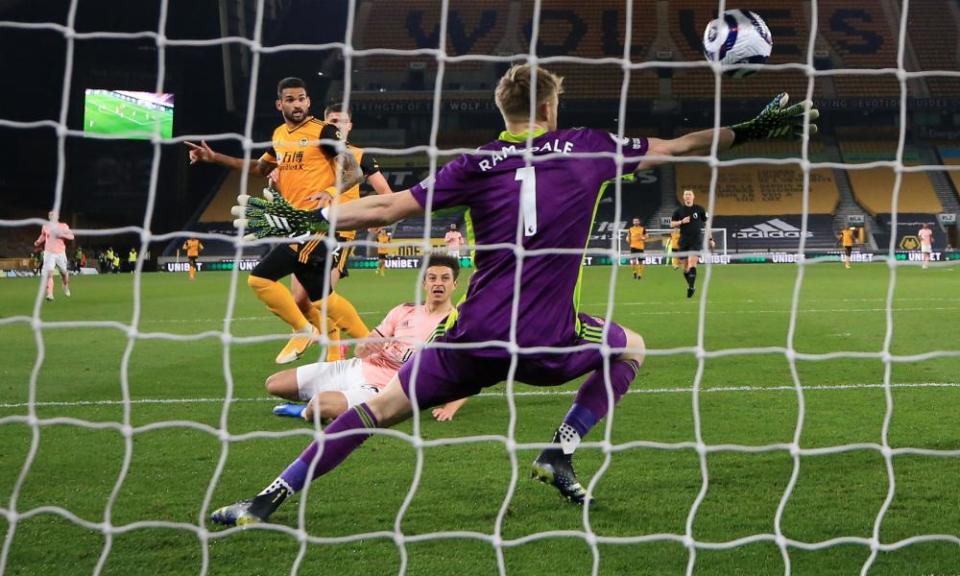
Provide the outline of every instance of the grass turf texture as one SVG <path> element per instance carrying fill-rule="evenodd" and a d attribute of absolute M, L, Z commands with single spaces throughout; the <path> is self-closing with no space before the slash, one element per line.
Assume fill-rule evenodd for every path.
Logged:
<path fill-rule="evenodd" d="M 38 449 L 15 505 L 19 513 L 5 574 L 90 574 L 107 542 L 101 533 L 39 508 L 60 505 L 88 523 L 102 523 L 111 491 L 118 490 L 109 521 L 116 529 L 103 573 L 198 574 L 204 562 L 203 544 L 195 532 L 151 525 L 158 520 L 201 526 L 201 506 L 220 457 L 226 458 L 223 474 L 214 487 L 211 509 L 258 492 L 307 444 L 308 425 L 272 416 L 261 382 L 276 368 L 271 360 L 286 337 L 283 328 L 248 291 L 241 273 L 231 331 L 238 337 L 276 334 L 275 341 L 232 343 L 226 356 L 219 336 L 228 302 L 229 273 L 202 273 L 191 283 L 185 274 L 144 274 L 139 330 L 198 336 L 188 341 L 136 339 L 115 327 L 49 327 L 41 331 L 45 354 L 36 386 L 37 417 L 81 419 L 95 427 L 50 422 L 40 428 Z M 210 524 L 207 574 L 287 574 L 300 555 L 301 573 L 397 574 L 403 552 L 389 536 L 416 473 L 416 450 L 403 439 L 380 437 L 370 440 L 339 469 L 314 483 L 306 499 L 305 530 L 312 537 L 335 538 L 366 532 L 381 533 L 361 541 L 301 545 L 294 535 L 256 529 L 222 534 Z M 589 524 L 600 537 L 630 537 L 684 533 L 687 517 L 701 486 L 700 462 L 694 449 L 664 450 L 639 446 L 614 453 L 595 491 L 599 504 L 590 510 Z M 782 353 L 710 358 L 704 364 L 700 410 L 705 443 L 759 446 L 793 441 L 799 402 L 792 386 L 789 364 Z M 491 534 L 511 479 L 510 456 L 501 441 L 426 447 L 419 484 L 399 527 L 407 538 L 449 530 Z M 869 537 L 889 487 L 884 459 L 876 450 L 856 450 L 802 457 L 798 482 L 783 512 L 782 531 L 789 538 L 812 543 L 843 536 Z M 879 351 L 883 347 L 888 269 L 879 263 L 842 270 L 838 263 L 808 266 L 800 296 L 795 348 L 800 352 Z M 724 542 L 774 531 L 774 516 L 794 466 L 788 451 L 722 452 L 708 454 L 709 489 L 692 523 L 697 541 Z M 707 350 L 786 345 L 796 266 L 740 265 L 714 268 L 706 311 L 704 345 Z M 806 389 L 801 448 L 821 448 L 850 443 L 879 443 L 885 408 L 884 389 L 851 386 L 883 382 L 884 363 L 874 359 L 798 361 L 796 370 L 804 386 L 843 386 L 839 389 Z M 615 415 L 611 441 L 694 442 L 692 386 L 698 362 L 686 351 L 676 355 L 651 355 Z M 905 455 L 894 459 L 897 492 L 880 528 L 880 541 L 889 544 L 920 534 L 960 534 L 960 458 Z M 912 266 L 898 271 L 891 350 L 895 355 L 960 349 L 960 274 L 950 267 L 922 271 Z M 687 301 L 681 273 L 659 266 L 638 282 L 622 267 L 616 289 L 614 318 L 644 335 L 650 349 L 662 350 L 696 345 L 699 297 Z M 27 415 L 28 385 L 39 347 L 28 322 L 0 324 L 0 492 L 4 513 L 31 446 L 31 427 L 10 417 Z M 889 439 L 892 447 L 960 449 L 960 387 L 896 387 Z M 517 452 L 519 478 L 502 525 L 502 539 L 519 539 L 545 531 L 583 531 L 583 511 L 561 502 L 554 490 L 526 478 L 536 450 Z M 133 276 L 76 277 L 71 300 L 62 297 L 41 307 L 42 320 L 130 322 L 133 316 Z M 498 568 L 494 546 L 475 538 L 407 542 L 407 574 L 495 574 Z M 504 548 L 506 571 L 516 574 L 587 574 L 595 558 L 584 539 L 566 533 Z M 690 553 L 678 542 L 598 545 L 600 574 L 676 574 L 684 572 Z M 340 286 L 372 327 L 394 304 L 413 298 L 414 271 L 355 272 Z M 425 439 L 507 434 L 510 413 L 505 397 L 494 394 L 471 400 L 450 424 L 421 419 Z M 770 541 L 696 553 L 695 574 L 783 574 L 785 564 L 776 545 Z M 917 543 L 880 555 L 869 574 L 953 574 L 960 565 L 960 545 Z M 569 406 L 576 382 L 545 395 L 516 396 L 516 440 L 523 443 L 547 442 Z M 817 551 L 789 548 L 792 574 L 856 574 L 871 551 L 863 545 L 844 544 Z M 892 365 L 893 383 L 956 383 L 959 360 L 941 359 Z M 1 279 L 0 318 L 31 314 L 37 294 L 37 279 Z M 611 268 L 587 268 L 582 309 L 604 314 Z M 130 389 L 129 424 L 135 428 L 126 479 L 114 488 L 124 464 L 125 439 L 114 423 L 124 422 L 123 404 L 53 404 L 120 400 L 124 366 Z M 217 436 L 189 426 L 155 427 L 173 421 L 191 421 L 242 435 L 264 430 L 293 433 L 283 438 L 243 437 L 224 448 Z M 582 481 L 588 482 L 605 460 L 601 450 L 581 448 L 576 461 Z M 280 525 L 297 527 L 300 497 L 271 518 Z M 226 365 L 232 378 L 234 402 L 224 406 Z M 11 524 L 0 516 L 0 540 L 7 537 Z M 601 440 L 603 424 L 586 439 Z M 156 399 L 185 400 L 166 404 L 143 402 Z M 744 386 L 750 391 L 709 391 Z M 517 392 L 541 391 L 517 384 Z"/>
<path fill-rule="evenodd" d="M 172 138 L 173 129 L 173 111 L 159 111 L 105 94 L 88 94 L 85 100 L 84 123 L 84 131 L 93 133 L 122 135 L 130 138 L 145 139 L 150 139 L 153 134 L 155 118 L 159 117 L 159 135 L 163 138 Z M 115 111 L 118 106 L 123 106 L 124 116 L 119 116 Z M 128 116 L 135 114 L 135 119 Z"/>

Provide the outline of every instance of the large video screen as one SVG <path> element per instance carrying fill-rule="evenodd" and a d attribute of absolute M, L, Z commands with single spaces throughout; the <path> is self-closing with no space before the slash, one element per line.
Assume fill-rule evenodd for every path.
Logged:
<path fill-rule="evenodd" d="M 121 90 L 87 89 L 85 93 L 84 132 L 91 133 L 116 135 L 133 139 L 150 139 L 159 125 L 159 135 L 164 138 L 173 137 L 174 94 L 155 93 Z"/>

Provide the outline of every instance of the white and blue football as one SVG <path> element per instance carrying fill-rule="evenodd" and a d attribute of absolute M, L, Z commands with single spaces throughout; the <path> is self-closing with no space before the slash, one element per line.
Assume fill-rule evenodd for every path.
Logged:
<path fill-rule="evenodd" d="M 709 22 L 704 32 L 703 41 L 704 54 L 707 60 L 727 65 L 744 64 L 761 64 L 766 62 L 772 51 L 772 36 L 769 29 L 761 17 L 752 11 L 736 9 L 726 11 L 719 17 Z M 755 70 L 739 68 L 726 71 L 727 75 L 739 78 L 752 74 Z"/>

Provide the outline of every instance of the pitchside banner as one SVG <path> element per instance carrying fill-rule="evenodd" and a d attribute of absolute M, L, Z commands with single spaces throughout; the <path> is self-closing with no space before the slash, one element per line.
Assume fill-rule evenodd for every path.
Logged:
<path fill-rule="evenodd" d="M 714 216 L 713 226 L 717 228 L 726 228 L 728 232 L 728 250 L 736 252 L 753 251 L 798 251 L 801 239 L 805 241 L 805 249 L 828 250 L 837 246 L 837 238 L 833 228 L 833 215 L 814 214 L 809 216 L 806 231 L 802 230 L 802 217 L 798 215 L 758 216 Z"/>

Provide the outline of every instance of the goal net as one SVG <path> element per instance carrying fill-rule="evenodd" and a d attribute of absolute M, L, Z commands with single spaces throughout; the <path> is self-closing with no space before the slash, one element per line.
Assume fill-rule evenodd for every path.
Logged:
<path fill-rule="evenodd" d="M 75 282 L 73 301 L 47 304 L 44 281 L 0 279 L 0 342 L 10 350 L 11 373 L 0 386 L 0 486 L 0 573 L 270 573 L 499 574 L 566 573 L 784 573 L 947 573 L 959 566 L 955 485 L 960 446 L 956 371 L 960 348 L 952 329 L 960 308 L 946 255 L 919 277 L 923 263 L 902 247 L 901 212 L 953 211 L 959 167 L 938 114 L 956 107 L 958 8 L 927 1 L 858 3 L 762 1 L 753 8 L 774 22 L 774 58 L 756 76 L 733 80 L 698 55 L 703 24 L 728 5 L 681 0 L 612 2 L 356 0 L 322 8 L 291 0 L 222 1 L 202 18 L 219 22 L 212 37 L 196 31 L 182 5 L 159 0 L 151 25 L 118 32 L 107 2 L 71 0 L 58 15 L 32 11 L 24 2 L 0 2 L 0 27 L 10 60 L 31 60 L 32 46 L 62 48 L 64 72 L 40 65 L 46 75 L 9 79 L 32 90 L 60 92 L 59 109 L 37 118 L 0 107 L 0 128 L 14 141 L 43 130 L 53 193 L 44 210 L 0 180 L 5 202 L 0 231 L 28 244 L 47 222 L 45 210 L 79 205 L 89 183 L 94 200 L 74 234 L 85 244 L 124 243 L 136 248 L 130 275 Z M 249 530 L 216 528 L 208 519 L 212 509 L 260 491 L 309 441 L 330 442 L 322 425 L 299 427 L 273 417 L 259 383 L 274 370 L 271 351 L 291 335 L 243 286 L 255 251 L 279 241 L 244 242 L 224 228 L 184 229 L 190 211 L 156 208 L 167 201 L 200 203 L 176 191 L 192 179 L 183 141 L 203 140 L 253 161 L 271 144 L 276 79 L 292 74 L 315 79 L 314 114 L 336 98 L 370 124 L 356 134 L 381 161 L 396 190 L 437 174 L 446 161 L 495 137 L 501 126 L 492 102 L 496 78 L 512 63 L 529 62 L 567 75 L 560 126 L 588 119 L 623 143 L 638 135 L 671 137 L 749 119 L 779 90 L 823 104 L 820 140 L 806 122 L 798 145 L 747 146 L 734 155 L 713 151 L 646 173 L 647 182 L 615 182 L 603 216 L 613 223 L 666 208 L 648 198 L 675 198 L 674 181 L 694 178 L 707 213 L 741 216 L 764 202 L 759 222 L 780 216 L 797 238 L 795 267 L 719 267 L 706 257 L 691 301 L 679 294 L 680 273 L 665 269 L 628 284 L 629 245 L 623 227 L 586 251 L 613 265 L 585 273 L 584 311 L 633 329 L 645 336 L 647 360 L 620 406 L 598 425 L 576 451 L 581 481 L 598 504 L 563 506 L 554 492 L 528 481 L 530 461 L 546 443 L 576 393 L 576 384 L 553 389 L 527 387 L 511 379 L 482 393 L 445 429 L 417 406 L 411 424 L 378 432 L 347 464 L 300 493 L 283 516 Z M 156 95 L 152 106 L 123 115 L 101 102 L 94 122 L 77 123 L 79 90 L 113 91 L 73 63 L 84 42 L 129 42 L 143 53 L 116 62 L 133 87 Z M 838 264 L 803 258 L 809 237 L 848 210 L 863 212 L 885 235 L 876 262 L 847 272 Z M 159 250 L 189 238 L 228 246 L 221 271 L 199 276 L 213 294 L 188 313 L 179 309 L 187 289 L 145 269 Z M 373 304 L 364 319 L 375 324 L 394 303 L 424 298 L 421 273 L 365 290 L 374 272 L 358 270 L 344 294 Z M 171 119 L 171 77 L 195 109 L 213 101 L 235 112 L 235 127 L 217 132 Z M 106 147 L 96 172 L 72 173 L 77 143 L 103 145 L 131 135 L 144 138 L 130 167 L 107 158 L 126 153 Z M 205 49 L 217 51 L 209 92 L 190 92 L 189 67 L 206 66 Z M 329 21 L 345 24 L 342 36 L 319 43 L 293 31 L 305 23 L 320 29 Z M 837 126 L 873 106 L 883 106 L 883 126 Z M 513 249 L 519 269 L 510 325 L 516 326 L 524 251 L 520 227 Z M 733 224 L 711 229 L 714 256 L 727 256 Z M 647 254 L 663 258 L 669 229 L 648 229 Z M 425 214 L 420 255 L 434 250 L 432 214 Z M 245 170 L 230 190 L 242 194 L 263 184 Z M 28 167 L 32 153 L 6 156 L 7 174 Z M 941 61 L 929 57 L 941 32 L 953 43 Z M 120 136 L 98 130 L 124 118 L 137 125 Z M 616 350 L 606 342 L 592 346 L 603 354 L 607 379 Z M 524 353 L 515 340 L 473 344 Z M 139 199 L 118 196 L 134 179 L 145 191 Z M 363 250 L 378 243 L 360 235 L 342 245 Z M 625 186 L 660 186 L 638 201 Z M 128 307 L 117 313 L 109 301 L 129 296 Z M 143 52 L 154 56 L 145 82 Z M 160 217 L 179 225 L 159 231 Z M 613 158 L 623 176 L 623 153 Z"/>

